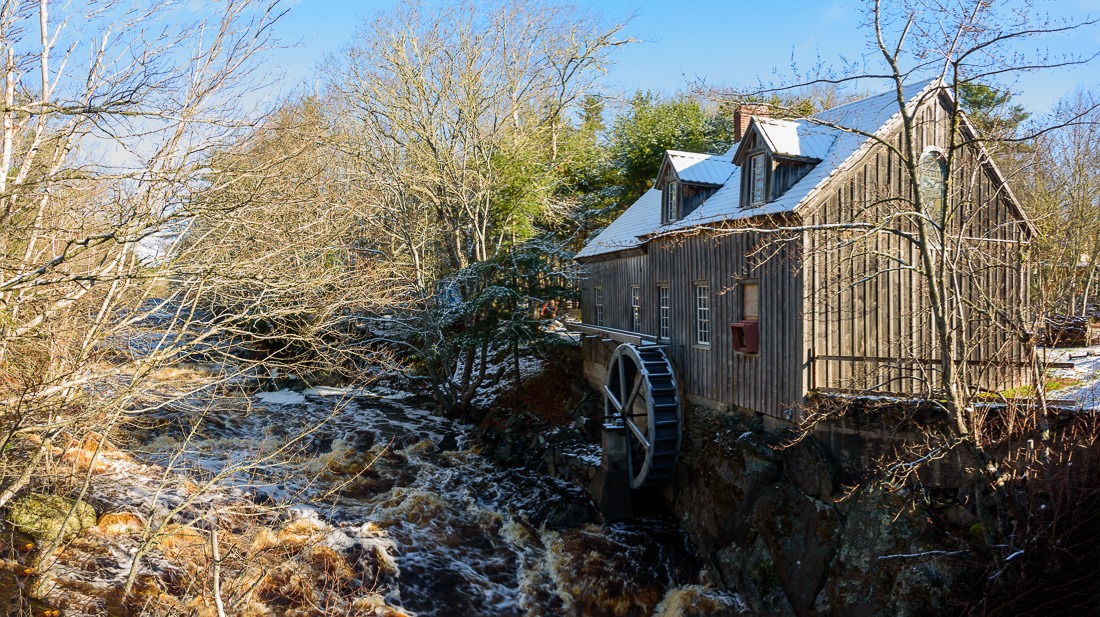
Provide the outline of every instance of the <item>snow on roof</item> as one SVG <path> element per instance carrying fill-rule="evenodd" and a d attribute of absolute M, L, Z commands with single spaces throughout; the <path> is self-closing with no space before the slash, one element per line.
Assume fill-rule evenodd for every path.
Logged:
<path fill-rule="evenodd" d="M 896 92 L 892 90 L 821 112 L 812 117 L 793 121 L 768 120 L 768 124 L 777 128 L 773 135 L 783 145 L 777 149 L 791 150 L 789 125 L 793 124 L 799 155 L 822 160 L 811 171 L 780 197 L 759 207 L 740 208 L 740 167 L 735 166 L 720 189 L 686 217 L 667 225 L 661 225 L 660 206 L 660 192 L 655 189 L 649 191 L 580 252 L 576 257 L 585 257 L 643 245 L 649 237 L 702 225 L 745 219 L 758 216 L 793 212 L 798 205 L 807 201 L 859 151 L 872 145 L 871 135 L 888 131 L 899 114 Z M 903 97 L 911 104 L 938 82 L 929 80 L 904 87 Z M 807 136 L 806 144 L 802 143 L 802 136 Z M 630 219 L 619 226 L 621 219 Z M 605 238 L 614 229 L 615 233 Z"/>
<path fill-rule="evenodd" d="M 666 152 L 672 165 L 681 181 L 717 185 L 723 185 L 736 168 L 729 157 L 722 155 L 712 155 L 670 150 Z"/>
<path fill-rule="evenodd" d="M 639 237 L 660 225 L 661 215 L 660 211 L 662 192 L 657 189 L 650 189 L 575 255 L 575 258 L 584 258 L 638 247 L 643 244 Z"/>
<path fill-rule="evenodd" d="M 772 152 L 779 156 L 794 157 L 822 160 L 837 137 L 833 130 L 805 121 L 796 121 L 767 118 L 754 116 L 752 121 L 756 124 Z"/>

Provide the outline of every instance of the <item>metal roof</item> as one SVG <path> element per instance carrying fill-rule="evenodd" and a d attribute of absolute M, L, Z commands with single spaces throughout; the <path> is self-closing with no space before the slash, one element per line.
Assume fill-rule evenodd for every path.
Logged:
<path fill-rule="evenodd" d="M 638 237 L 648 232 L 654 227 L 653 220 L 659 227 L 661 218 L 661 204 L 662 190 L 650 189 L 576 254 L 574 258 L 583 258 L 635 248 L 645 243 Z"/>
<path fill-rule="evenodd" d="M 666 153 L 677 175 L 682 182 L 722 185 L 736 169 L 730 158 L 723 155 L 712 155 L 670 150 Z"/>
<path fill-rule="evenodd" d="M 682 180 L 720 184 L 721 188 L 686 217 L 667 225 L 661 225 L 661 192 L 655 188 L 649 191 L 578 253 L 576 257 L 583 258 L 641 246 L 652 237 L 689 228 L 765 215 L 793 212 L 798 205 L 808 201 L 834 175 L 840 172 L 856 153 L 876 143 L 870 135 L 888 132 L 900 117 L 896 92 L 890 91 L 821 112 L 813 117 L 796 120 L 753 119 L 776 154 L 821 160 L 809 173 L 777 199 L 755 208 L 740 208 L 740 167 L 731 163 L 734 148 L 723 156 L 669 151 L 668 156 Z M 937 82 L 930 79 L 904 88 L 904 97 L 912 105 L 929 96 Z M 714 178 L 730 170 L 720 182 L 686 179 L 680 165 L 691 178 Z"/>
<path fill-rule="evenodd" d="M 819 161 L 824 159 L 836 138 L 834 131 L 808 121 L 793 121 L 759 117 L 753 116 L 752 121 L 760 131 L 772 152 L 778 156 L 811 159 Z"/>

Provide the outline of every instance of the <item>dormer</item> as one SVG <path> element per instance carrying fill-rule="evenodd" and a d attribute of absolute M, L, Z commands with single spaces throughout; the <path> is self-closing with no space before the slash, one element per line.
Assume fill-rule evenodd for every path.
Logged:
<path fill-rule="evenodd" d="M 686 217 L 701 205 L 712 195 L 720 189 L 735 169 L 726 156 L 694 153 L 668 150 L 658 175 L 655 187 L 662 191 L 661 224 L 668 224 Z"/>
<path fill-rule="evenodd" d="M 807 121 L 781 120 L 752 115 L 733 156 L 733 164 L 742 168 L 740 199 L 742 209 L 761 207 L 781 196 L 820 162 L 836 137 L 827 130 Z"/>

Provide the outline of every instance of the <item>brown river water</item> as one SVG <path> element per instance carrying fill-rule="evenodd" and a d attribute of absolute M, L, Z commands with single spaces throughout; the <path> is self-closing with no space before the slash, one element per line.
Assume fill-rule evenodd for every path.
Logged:
<path fill-rule="evenodd" d="M 675 614 L 658 607 L 686 589 L 699 591 L 700 563 L 684 533 L 669 519 L 641 519 L 602 524 L 589 498 L 578 488 L 530 470 L 502 467 L 477 452 L 470 426 L 435 416 L 408 403 L 405 394 L 383 388 L 353 392 L 337 389 L 259 393 L 251 410 L 207 413 L 202 428 L 178 457 L 181 438 L 190 428 L 177 417 L 146 434 L 141 459 L 163 465 L 174 455 L 173 465 L 178 471 L 201 477 L 249 460 L 305 432 L 280 465 L 241 471 L 239 485 L 255 501 L 290 507 L 293 516 L 318 518 L 336 528 L 330 545 L 345 551 L 380 548 L 393 561 L 385 576 L 367 582 L 391 604 L 420 616 L 627 615 Z"/>

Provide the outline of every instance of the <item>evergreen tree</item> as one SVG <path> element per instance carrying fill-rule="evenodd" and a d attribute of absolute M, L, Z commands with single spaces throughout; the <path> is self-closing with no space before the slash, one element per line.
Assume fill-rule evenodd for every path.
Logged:
<path fill-rule="evenodd" d="M 732 114 L 726 107 L 707 108 L 697 99 L 684 95 L 665 99 L 651 92 L 637 92 L 630 101 L 627 110 L 617 117 L 607 132 L 606 143 L 595 142 L 600 154 L 591 158 L 596 163 L 586 174 L 586 183 L 576 185 L 577 190 L 581 191 L 579 219 L 581 224 L 578 245 L 605 226 L 652 187 L 667 149 L 719 154 L 725 152 L 733 145 L 735 129 Z M 595 127 L 594 120 L 582 120 L 582 127 Z"/>

